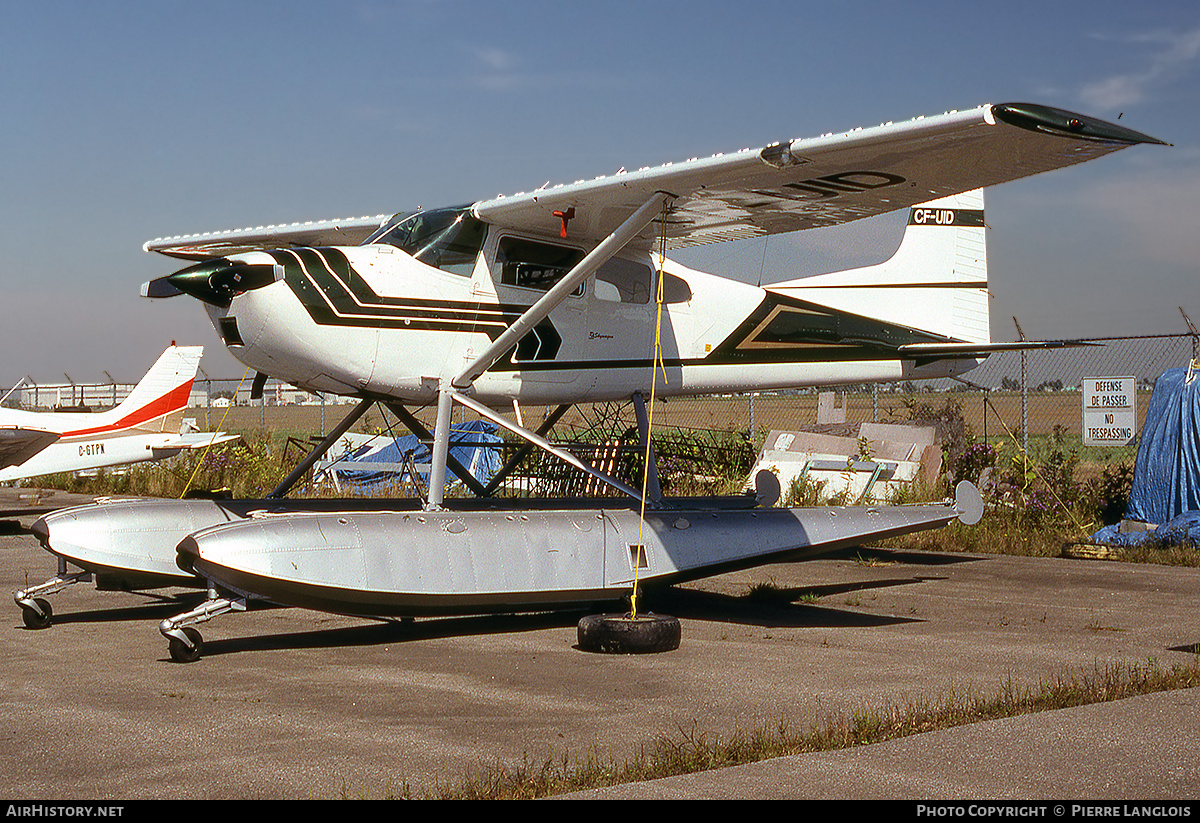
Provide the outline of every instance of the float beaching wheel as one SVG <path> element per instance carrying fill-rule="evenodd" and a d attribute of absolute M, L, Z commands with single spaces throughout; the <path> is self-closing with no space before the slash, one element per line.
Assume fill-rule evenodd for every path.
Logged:
<path fill-rule="evenodd" d="M 187 663 L 194 662 L 200 659 L 203 649 L 203 641 L 200 632 L 192 627 L 186 627 L 181 630 L 192 644 L 191 648 L 180 639 L 173 637 L 168 638 L 170 656 L 174 662 Z"/>
<path fill-rule="evenodd" d="M 582 650 L 601 653 L 618 654 L 631 654 L 664 652 L 678 649 L 682 631 L 678 619 L 672 616 L 648 613 L 635 618 L 627 614 L 588 615 L 578 622 L 578 645 Z"/>
<path fill-rule="evenodd" d="M 36 598 L 33 602 L 37 608 L 21 604 L 24 625 L 30 629 L 44 629 L 50 626 L 52 622 L 53 611 L 49 602 L 41 598 Z"/>

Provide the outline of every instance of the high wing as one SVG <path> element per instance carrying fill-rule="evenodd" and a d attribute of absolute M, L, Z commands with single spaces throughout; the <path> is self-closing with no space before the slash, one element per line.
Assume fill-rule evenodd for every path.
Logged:
<path fill-rule="evenodd" d="M 780 142 L 763 147 L 580 181 L 475 203 L 472 210 L 482 221 L 506 228 L 542 234 L 564 233 L 595 240 L 606 238 L 658 191 L 673 198 L 665 230 L 669 249 L 840 224 L 1083 162 L 1138 143 L 1168 144 L 1155 138 L 1105 121 L 1041 105 L 1011 102 L 834 134 Z M 202 260 L 246 251 L 301 246 L 358 245 L 390 219 L 380 216 L 297 223 L 160 238 L 146 242 L 143 249 L 185 259 Z M 661 229 L 657 220 L 631 241 L 633 247 L 648 248 Z"/>
<path fill-rule="evenodd" d="M 20 465 L 61 438 L 61 434 L 45 430 L 16 427 L 1 427 L 0 432 L 0 468 Z"/>
<path fill-rule="evenodd" d="M 145 242 L 143 249 L 183 259 L 201 260 L 249 251 L 294 246 L 312 247 L 357 245 L 369 237 L 391 215 L 351 218 L 265 226 L 208 233 L 159 238 Z"/>
<path fill-rule="evenodd" d="M 655 192 L 665 192 L 675 197 L 665 230 L 669 249 L 839 224 L 1078 163 L 1139 143 L 1166 144 L 1149 136 L 1097 119 L 1034 104 L 1013 103 L 996 105 L 817 137 L 775 143 L 768 146 L 613 175 L 476 203 L 473 212 L 485 222 L 512 229 L 550 234 L 568 231 L 572 236 L 599 239 L 607 235 Z M 659 230 L 658 221 L 644 230 L 633 245 L 648 246 Z"/>

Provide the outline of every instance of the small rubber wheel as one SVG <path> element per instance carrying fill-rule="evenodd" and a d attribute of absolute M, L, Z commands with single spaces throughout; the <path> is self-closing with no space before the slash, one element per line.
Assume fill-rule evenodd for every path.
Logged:
<path fill-rule="evenodd" d="M 193 645 L 189 648 L 184 642 L 174 637 L 169 637 L 169 652 L 172 660 L 178 663 L 187 663 L 194 662 L 200 659 L 203 649 L 203 641 L 200 632 L 192 627 L 186 627 L 181 630 Z"/>
<path fill-rule="evenodd" d="M 649 613 L 633 618 L 628 614 L 606 614 L 585 616 L 578 622 L 578 646 L 585 651 L 613 654 L 633 654 L 665 652 L 677 649 L 680 643 L 681 631 L 679 620 L 672 616 Z"/>
<path fill-rule="evenodd" d="M 49 602 L 41 598 L 35 598 L 36 609 L 22 605 L 23 619 L 24 625 L 31 630 L 44 629 L 52 625 L 53 611 Z"/>

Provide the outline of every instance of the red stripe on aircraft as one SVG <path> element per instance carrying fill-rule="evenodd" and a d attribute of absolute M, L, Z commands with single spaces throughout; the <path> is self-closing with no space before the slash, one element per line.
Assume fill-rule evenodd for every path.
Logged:
<path fill-rule="evenodd" d="M 113 432 L 135 427 L 148 421 L 186 407 L 191 391 L 194 378 L 173 389 L 166 394 L 135 410 L 110 425 L 62 433 L 63 438 L 109 432 Z"/>

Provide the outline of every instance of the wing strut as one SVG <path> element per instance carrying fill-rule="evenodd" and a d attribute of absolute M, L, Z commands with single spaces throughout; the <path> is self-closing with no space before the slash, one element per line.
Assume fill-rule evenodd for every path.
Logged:
<path fill-rule="evenodd" d="M 282 480 L 278 486 L 267 495 L 268 499 L 283 498 L 304 475 L 336 442 L 347 431 L 364 415 L 375 401 L 371 398 L 363 398 L 355 407 L 326 437 L 287 477 Z"/>
<path fill-rule="evenodd" d="M 442 396 L 447 396 L 479 414 L 577 468 L 639 501 L 643 499 L 642 494 L 636 489 L 615 478 L 588 465 L 566 450 L 554 445 L 540 436 L 509 421 L 492 409 L 473 399 L 456 392 L 443 392 Z M 431 504 L 436 490 L 431 480 L 429 492 Z"/>
<path fill-rule="evenodd" d="M 619 251 L 657 217 L 664 203 L 675 196 L 659 191 L 652 196 L 625 221 L 589 253 L 540 299 L 527 310 L 502 334 L 458 375 L 451 382 L 450 389 L 466 389 L 566 298 L 590 275 Z"/>

